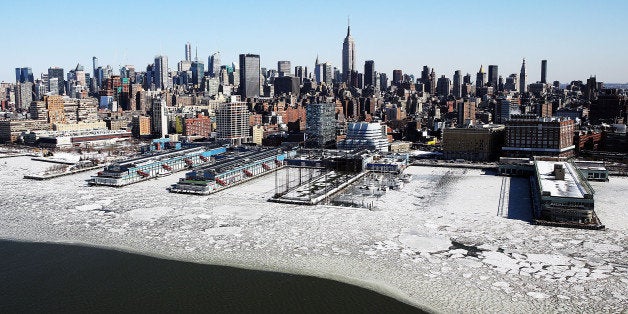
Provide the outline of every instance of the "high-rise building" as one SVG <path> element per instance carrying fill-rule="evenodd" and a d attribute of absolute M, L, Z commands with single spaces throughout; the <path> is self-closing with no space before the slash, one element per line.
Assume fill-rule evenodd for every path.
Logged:
<path fill-rule="evenodd" d="M 220 53 L 221 52 L 214 52 L 208 59 L 208 67 L 207 69 L 211 77 L 215 77 L 219 75 L 221 66 Z"/>
<path fill-rule="evenodd" d="M 322 64 L 322 68 L 323 72 L 322 80 L 327 86 L 331 86 L 333 83 L 333 68 L 331 63 L 327 62 L 326 62 Z"/>
<path fill-rule="evenodd" d="M 398 84 L 402 83 L 403 79 L 403 75 L 402 70 L 400 70 L 396 69 L 398 70 L 393 70 L 393 74 L 392 81 L 393 84 Z"/>
<path fill-rule="evenodd" d="M 450 94 L 451 82 L 449 78 L 445 77 L 445 75 L 442 75 L 437 81 L 436 93 L 437 95 L 446 97 Z"/>
<path fill-rule="evenodd" d="M 379 76 L 380 90 L 384 91 L 388 89 L 388 81 L 387 74 L 385 73 L 380 73 Z"/>
<path fill-rule="evenodd" d="M 342 57 L 342 66 L 343 82 L 350 82 L 352 72 L 356 70 L 355 64 L 356 58 L 355 43 L 350 33 L 350 25 L 348 25 L 347 31 L 347 35 L 344 40 L 343 44 Z"/>
<path fill-rule="evenodd" d="M 99 66 L 98 63 L 98 58 L 94 56 L 92 58 L 93 73 L 92 71 L 93 77 L 93 78 L 97 78 L 97 70 Z"/>
<path fill-rule="evenodd" d="M 525 58 L 524 57 L 522 64 L 519 79 L 519 91 L 520 93 L 524 93 L 527 92 L 527 78 L 525 62 Z"/>
<path fill-rule="evenodd" d="M 154 71 L 154 81 L 156 89 L 162 89 L 164 90 L 169 88 L 168 71 L 168 60 L 167 56 L 157 55 L 155 59 L 153 71 Z"/>
<path fill-rule="evenodd" d="M 217 140 L 222 141 L 229 141 L 231 145 L 240 145 L 251 140 L 251 136 L 249 134 L 249 111 L 246 102 L 232 102 L 230 103 L 223 103 L 219 105 L 216 111 L 216 124 Z"/>
<path fill-rule="evenodd" d="M 547 60 L 542 60 L 541 63 L 541 83 L 546 84 L 547 84 Z"/>
<path fill-rule="evenodd" d="M 58 95 L 62 95 L 66 92 L 65 91 L 64 85 L 65 87 L 64 69 L 57 67 L 52 67 L 48 69 L 49 90 L 51 91 L 56 90 Z M 57 88 L 49 86 L 53 83 L 53 78 L 55 78 L 54 82 L 58 83 L 57 84 Z"/>
<path fill-rule="evenodd" d="M 191 45 L 188 41 L 185 45 L 185 61 L 192 61 L 191 56 Z"/>
<path fill-rule="evenodd" d="M 191 65 L 192 79 L 192 83 L 196 88 L 200 88 L 201 87 L 204 75 L 204 65 L 202 62 L 198 61 L 193 61 Z"/>
<path fill-rule="evenodd" d="M 462 77 L 461 72 L 460 70 L 456 70 L 453 77 L 453 88 L 452 92 L 453 96 L 457 99 L 460 99 L 462 96 Z"/>
<path fill-rule="evenodd" d="M 491 86 L 496 90 L 498 87 L 498 76 L 499 78 L 498 70 L 498 66 L 496 65 L 489 65 L 488 68 L 488 84 Z"/>
<path fill-rule="evenodd" d="M 250 98 L 255 98 L 260 96 L 260 82 L 261 78 L 260 73 L 260 56 L 253 54 L 239 54 L 239 78 L 241 95 L 243 99 Z"/>
<path fill-rule="evenodd" d="M 333 145 L 335 141 L 335 127 L 336 123 L 335 116 L 335 104 L 331 103 L 319 103 L 315 104 L 308 104 L 306 107 L 306 127 L 307 145 L 311 147 L 325 148 Z"/>
<path fill-rule="evenodd" d="M 476 76 L 476 89 L 478 89 L 486 85 L 488 80 L 487 73 L 484 71 L 483 66 L 482 64 Z"/>
<path fill-rule="evenodd" d="M 422 68 L 420 82 L 424 84 L 425 87 L 429 89 L 430 68 L 426 65 Z"/>
<path fill-rule="evenodd" d="M 511 74 L 511 75 L 507 77 L 505 82 L 504 85 L 504 90 L 509 91 L 518 91 L 518 75 L 516 74 Z"/>
<path fill-rule="evenodd" d="M 428 92 L 433 95 L 436 91 L 436 82 L 437 84 L 436 76 L 434 68 L 432 68 L 432 69 L 429 76 L 429 88 Z"/>
<path fill-rule="evenodd" d="M 302 83 L 304 78 L 306 78 L 307 75 L 305 74 L 303 66 L 296 66 L 294 70 L 294 76 L 298 78 L 300 84 Z"/>
<path fill-rule="evenodd" d="M 367 60 L 366 62 L 365 60 L 364 71 L 364 86 L 375 86 L 375 68 L 374 61 L 372 60 Z"/>
<path fill-rule="evenodd" d="M 278 76 L 280 77 L 287 76 L 291 76 L 291 62 L 289 61 L 278 61 L 277 66 Z"/>
<path fill-rule="evenodd" d="M 157 137 L 164 138 L 168 133 L 168 122 L 166 114 L 166 100 L 161 97 L 155 97 L 152 101 L 151 119 L 152 125 L 153 135 Z"/>
<path fill-rule="evenodd" d="M 34 78 L 31 67 L 23 67 L 21 68 L 17 68 L 15 69 L 16 73 L 16 83 L 25 83 L 27 82 L 34 83 Z"/>
<path fill-rule="evenodd" d="M 30 108 L 30 105 L 33 100 L 33 83 L 27 81 L 23 83 L 16 83 L 15 102 L 15 106 L 18 111 L 27 110 Z"/>

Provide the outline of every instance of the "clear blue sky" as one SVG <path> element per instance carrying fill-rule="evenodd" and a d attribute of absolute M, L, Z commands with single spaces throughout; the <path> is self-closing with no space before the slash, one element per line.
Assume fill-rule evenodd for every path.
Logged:
<path fill-rule="evenodd" d="M 142 70 L 159 54 L 168 55 L 170 69 L 176 69 L 176 63 L 184 57 L 184 45 L 188 41 L 198 49 L 199 59 L 205 61 L 210 53 L 220 50 L 223 63 L 236 62 L 239 53 L 260 53 L 263 67 L 276 68 L 277 60 L 290 60 L 293 65 L 306 65 L 310 70 L 318 53 L 321 61 L 328 61 L 340 69 L 342 42 L 346 32 L 347 15 L 351 17 L 351 30 L 356 43 L 358 68 L 362 71 L 365 60 L 375 60 L 376 70 L 391 75 L 393 69 L 401 69 L 406 73 L 418 75 L 423 65 L 434 67 L 438 76 L 444 74 L 450 78 L 456 68 L 474 75 L 481 65 L 498 64 L 501 76 L 519 72 L 522 58 L 527 60 L 529 81 L 540 80 L 540 60 L 548 59 L 548 79 L 562 81 L 583 80 L 595 74 L 601 82 L 628 82 L 628 9 L 628 0 L 587 1 L 583 0 L 470 1 L 367 0 L 359 1 L 185 1 L 141 0 L 73 1 L 23 0 L 2 2 L 0 15 L 3 42 L 0 51 L 0 80 L 14 82 L 14 67 L 31 66 L 36 77 L 50 66 L 62 66 L 66 71 L 80 62 L 91 73 L 91 56 L 98 56 L 101 65 L 111 64 L 115 71 L 120 65 L 131 64 Z"/>

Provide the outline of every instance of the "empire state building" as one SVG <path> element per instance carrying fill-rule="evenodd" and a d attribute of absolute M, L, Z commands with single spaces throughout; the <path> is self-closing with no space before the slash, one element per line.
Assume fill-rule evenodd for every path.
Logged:
<path fill-rule="evenodd" d="M 350 33 L 350 25 L 348 25 L 347 31 L 347 35 L 344 40 L 343 46 L 342 57 L 342 66 L 343 82 L 350 82 L 352 70 L 353 72 L 356 68 L 355 63 L 355 43 Z"/>

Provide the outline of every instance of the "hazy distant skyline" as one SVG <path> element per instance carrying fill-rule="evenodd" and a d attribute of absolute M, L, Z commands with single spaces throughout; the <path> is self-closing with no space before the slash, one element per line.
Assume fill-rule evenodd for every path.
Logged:
<path fill-rule="evenodd" d="M 504 78 L 513 73 L 519 73 L 522 59 L 526 58 L 528 82 L 540 81 L 540 64 L 542 59 L 548 59 L 548 81 L 586 80 L 590 75 L 596 75 L 599 81 L 614 83 L 628 82 L 628 43 L 624 40 L 628 23 L 623 16 L 628 8 L 628 1 L 497 1 L 399 1 L 392 3 L 380 1 L 180 1 L 121 1 L 93 2 L 72 1 L 14 1 L 2 4 L 3 14 L 0 23 L 5 35 L 0 56 L 0 81 L 15 82 L 15 67 L 31 67 L 36 78 L 51 66 L 62 66 L 66 72 L 80 63 L 91 73 L 93 56 L 98 57 L 100 66 L 111 65 L 116 74 L 120 66 L 131 64 L 141 71 L 159 54 L 168 55 L 170 69 L 176 70 L 178 62 L 184 59 L 184 48 L 186 41 L 192 44 L 192 59 L 198 47 L 198 58 L 205 63 L 212 52 L 220 51 L 223 64 L 237 63 L 239 53 L 259 53 L 262 67 L 275 69 L 279 60 L 290 60 L 292 67 L 303 64 L 311 72 L 317 53 L 321 62 L 327 61 L 341 69 L 342 42 L 346 34 L 347 16 L 351 17 L 351 32 L 356 44 L 357 67 L 362 73 L 365 60 L 374 60 L 376 71 L 387 73 L 390 79 L 393 68 L 418 77 L 423 64 L 435 68 L 437 76 L 445 75 L 451 78 L 455 70 L 474 75 L 482 65 L 496 64 Z"/>

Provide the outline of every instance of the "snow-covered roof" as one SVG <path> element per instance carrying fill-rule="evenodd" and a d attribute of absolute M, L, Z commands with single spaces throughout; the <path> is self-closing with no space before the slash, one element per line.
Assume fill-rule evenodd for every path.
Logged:
<path fill-rule="evenodd" d="M 580 179 L 576 173 L 577 170 L 568 162 L 556 161 L 536 161 L 537 169 L 542 192 L 550 192 L 551 196 L 578 198 L 585 198 L 585 194 L 589 194 Z M 564 180 L 556 179 L 554 173 L 555 165 L 560 164 L 565 171 Z"/>

